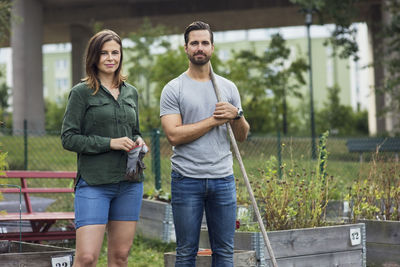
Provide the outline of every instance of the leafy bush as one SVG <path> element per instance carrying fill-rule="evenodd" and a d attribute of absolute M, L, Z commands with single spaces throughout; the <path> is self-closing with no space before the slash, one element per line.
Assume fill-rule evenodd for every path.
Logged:
<path fill-rule="evenodd" d="M 360 174 L 358 180 L 350 187 L 349 192 L 346 198 L 350 203 L 351 213 L 351 220 L 354 222 L 360 219 L 396 220 L 400 222 L 400 165 L 397 159 L 385 160 L 383 155 L 376 152 L 371 161 L 365 168 L 360 168 Z"/>
<path fill-rule="evenodd" d="M 327 162 L 327 155 L 326 146 L 328 131 L 321 136 L 319 150 L 319 159 L 315 162 L 314 169 L 310 173 L 303 168 L 296 165 L 293 160 L 288 164 L 284 163 L 277 169 L 277 161 L 275 157 L 271 157 L 262 173 L 263 178 L 252 182 L 253 190 L 266 225 L 267 230 L 280 230 L 302 228 L 322 226 L 327 224 L 325 217 L 327 205 L 332 193 L 334 185 L 332 176 L 328 176 L 326 172 Z"/>
<path fill-rule="evenodd" d="M 2 152 L 4 151 L 0 150 L 0 176 L 5 176 L 5 171 L 7 167 L 6 156 L 7 158 L 7 152 Z M 7 184 L 6 180 L 4 179 L 0 179 L 0 184 Z M 0 200 L 4 199 L 3 198 L 2 194 L 0 192 Z M 1 147 L 1 143 L 0 145 Z"/>

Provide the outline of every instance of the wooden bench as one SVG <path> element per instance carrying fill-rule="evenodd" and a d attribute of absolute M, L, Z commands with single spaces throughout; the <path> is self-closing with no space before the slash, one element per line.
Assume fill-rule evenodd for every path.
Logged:
<path fill-rule="evenodd" d="M 365 152 L 395 152 L 395 159 L 398 163 L 398 152 L 400 152 L 400 138 L 352 138 L 347 140 L 346 144 L 349 152 L 358 152 L 360 156 L 360 162 L 362 162 L 364 157 L 361 155 Z"/>
<path fill-rule="evenodd" d="M 66 187 L 60 188 L 45 188 L 29 187 L 27 180 L 30 179 L 72 179 L 74 180 L 76 176 L 76 172 L 35 171 L 6 171 L 6 175 L 0 178 L 5 178 L 8 184 L 15 184 L 10 180 L 20 179 L 20 188 L 16 187 L 0 187 L 0 193 L 21 193 L 23 196 L 26 208 L 26 212 L 17 212 L 0 214 L 0 222 L 15 221 L 20 224 L 23 221 L 29 221 L 33 232 L 23 232 L 20 236 L 20 232 L 0 233 L 0 240 L 16 240 L 31 241 L 52 240 L 75 239 L 74 218 L 74 212 L 34 212 L 32 206 L 30 196 L 30 194 L 37 193 L 73 193 L 75 189 Z M 68 220 L 71 226 L 64 231 L 49 231 L 52 225 L 60 220 Z"/>

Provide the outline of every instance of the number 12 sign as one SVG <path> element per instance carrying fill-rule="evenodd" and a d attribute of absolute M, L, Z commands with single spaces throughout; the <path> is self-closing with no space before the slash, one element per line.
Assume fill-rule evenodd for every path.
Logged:
<path fill-rule="evenodd" d="M 68 256 L 56 257 L 52 257 L 51 261 L 52 265 L 52 267 L 71 267 L 72 265 L 72 256 L 70 255 L 66 255 Z"/>
<path fill-rule="evenodd" d="M 350 235 L 351 245 L 353 246 L 360 245 L 361 243 L 361 229 L 359 228 L 351 228 L 350 231 Z"/>

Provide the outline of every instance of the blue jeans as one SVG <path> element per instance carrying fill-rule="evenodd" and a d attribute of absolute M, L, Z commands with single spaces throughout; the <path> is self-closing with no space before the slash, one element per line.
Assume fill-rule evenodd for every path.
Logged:
<path fill-rule="evenodd" d="M 199 248 L 199 238 L 203 213 L 205 209 L 210 243 L 212 252 L 212 267 L 233 267 L 234 239 L 236 216 L 236 194 L 235 181 L 233 175 L 224 178 L 212 179 L 197 179 L 185 177 L 172 170 L 171 179 L 172 208 L 177 242 L 175 267 L 194 267 L 197 253 Z"/>
<path fill-rule="evenodd" d="M 100 224 L 107 224 L 109 220 L 124 221 L 138 221 L 141 207 L 143 192 L 143 183 L 134 183 L 126 181 L 122 181 L 118 183 L 101 185 L 89 186 L 81 177 L 76 186 L 74 206 L 75 208 L 75 219 L 76 229 L 82 226 Z"/>

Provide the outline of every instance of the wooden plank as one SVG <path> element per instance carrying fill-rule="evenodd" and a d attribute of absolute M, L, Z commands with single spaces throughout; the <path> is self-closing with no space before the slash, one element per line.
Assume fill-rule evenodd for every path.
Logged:
<path fill-rule="evenodd" d="M 19 192 L 26 193 L 74 193 L 74 188 L 21 188 L 21 190 L 17 188 L 0 188 L 0 192 L 5 193 L 21 193 Z"/>
<path fill-rule="evenodd" d="M 387 244 L 379 243 L 372 243 L 368 242 L 367 245 L 367 264 L 370 266 L 381 266 L 400 267 L 400 245 Z"/>
<path fill-rule="evenodd" d="M 140 218 L 145 218 L 154 220 L 158 221 L 162 221 L 161 222 L 165 220 L 165 210 L 169 204 L 169 203 L 158 201 L 143 199 L 142 204 L 140 216 Z"/>
<path fill-rule="evenodd" d="M 362 244 L 354 246 L 351 245 L 350 234 L 350 228 L 361 228 L 363 224 L 357 224 L 353 225 L 349 225 L 333 226 L 312 228 L 291 230 L 269 232 L 268 235 L 276 258 L 289 257 L 302 256 L 335 252 L 358 250 L 362 250 Z M 267 259 L 270 258 L 268 254 Z"/>
<path fill-rule="evenodd" d="M 44 251 L 40 252 L 28 253 L 19 253 L 11 254 L 7 253 L 0 255 L 0 266 L 4 267 L 27 266 L 52 267 L 51 260 L 52 257 L 61 257 L 75 254 L 73 251 L 68 252 L 62 251 L 52 251 L 50 252 Z"/>
<path fill-rule="evenodd" d="M 169 232 L 164 234 L 167 236 L 163 237 L 164 233 L 166 227 L 162 221 L 157 221 L 150 219 L 145 218 L 141 218 L 138 222 L 136 230 L 138 234 L 140 234 L 145 237 L 166 241 L 162 239 L 165 238 L 172 242 L 175 242 L 176 240 L 174 228 L 172 221 L 169 225 Z"/>
<path fill-rule="evenodd" d="M 252 267 L 256 266 L 256 261 L 255 252 L 253 251 L 239 251 L 237 249 L 234 253 L 234 267 Z M 196 258 L 196 267 L 207 267 L 211 266 L 211 255 L 198 255 Z M 164 254 L 164 267 L 174 267 L 175 265 L 176 257 L 176 253 L 174 252 L 169 252 Z"/>
<path fill-rule="evenodd" d="M 21 215 L 21 219 L 25 221 L 27 220 L 32 221 L 54 220 L 74 220 L 74 212 L 35 212 L 31 213 L 22 213 Z M 18 213 L 11 213 L 7 214 L 4 214 L 0 215 L 0 221 L 16 221 L 20 220 L 20 214 Z"/>
<path fill-rule="evenodd" d="M 34 241 L 55 240 L 74 239 L 76 238 L 76 234 L 75 230 L 71 230 L 67 231 L 60 231 L 38 232 L 22 232 L 21 237 L 19 232 L 15 232 L 5 233 L 0 234 L 0 240 L 7 240 L 20 241 L 18 240 L 27 241 Z"/>
<path fill-rule="evenodd" d="M 366 243 L 367 249 L 367 264 L 371 266 L 389 266 L 393 267 L 397 266 L 400 267 L 400 221 L 388 221 L 366 220 L 360 221 L 366 224 L 366 229 L 367 239 Z"/>
<path fill-rule="evenodd" d="M 359 249 L 355 251 L 347 251 L 341 252 L 320 254 L 304 256 L 295 257 L 287 258 L 281 258 L 277 259 L 278 267 L 314 267 L 329 266 L 352 267 L 362 267 L 362 253 Z M 268 266 L 273 266 L 269 260 L 267 262 Z"/>
<path fill-rule="evenodd" d="M 372 243 L 382 243 L 387 244 L 400 245 L 400 221 L 388 221 L 366 220 L 362 220 L 360 221 L 366 224 L 367 243 L 371 242 Z"/>
<path fill-rule="evenodd" d="M 347 251 L 362 251 L 362 244 L 354 246 L 351 245 L 350 234 L 350 228 L 360 228 L 361 231 L 362 224 L 351 224 L 349 225 L 344 225 L 323 227 L 300 229 L 268 232 L 268 236 L 276 258 L 297 257 L 318 254 L 331 253 Z M 244 249 L 248 250 L 253 249 L 253 246 L 251 238 L 252 233 L 235 232 L 235 249 Z M 208 240 L 208 233 L 202 233 L 200 237 L 201 239 L 200 243 L 202 247 L 207 248 Z M 265 257 L 269 260 L 269 254 Z"/>
<path fill-rule="evenodd" d="M 137 226 L 137 233 L 143 235 L 147 237 L 161 239 L 163 234 L 163 226 L 162 222 L 144 218 L 142 218 L 138 221 Z"/>
<path fill-rule="evenodd" d="M 12 178 L 61 178 L 76 178 L 76 172 L 62 171 L 6 171 L 6 172 L 5 176 L 1 176 L 1 177 Z"/>
<path fill-rule="evenodd" d="M 20 247 L 22 248 L 22 252 L 27 252 L 56 251 L 70 251 L 74 249 L 48 245 L 34 243 L 24 242 L 10 241 L 6 241 L 2 240 L 1 242 L 0 240 L 0 254 L 5 253 L 20 253 Z"/>

